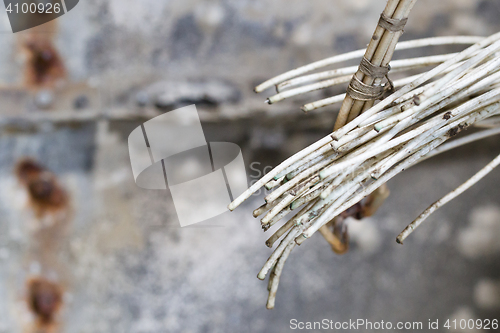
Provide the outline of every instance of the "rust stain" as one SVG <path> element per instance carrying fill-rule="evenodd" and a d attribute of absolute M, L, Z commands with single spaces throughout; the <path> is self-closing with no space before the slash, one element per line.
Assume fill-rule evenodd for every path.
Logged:
<path fill-rule="evenodd" d="M 24 48 L 27 55 L 27 60 L 25 72 L 25 85 L 31 88 L 53 88 L 66 77 L 66 70 L 62 59 L 55 47 L 50 39 L 44 36 L 33 36 L 24 43 Z"/>
<path fill-rule="evenodd" d="M 57 314 L 61 307 L 63 302 L 62 295 L 62 288 L 55 283 L 41 277 L 28 280 L 28 286 L 27 284 L 28 293 L 27 302 L 29 308 L 36 318 L 35 328 L 34 332 L 57 332 L 58 326 L 56 319 Z"/>
<path fill-rule="evenodd" d="M 60 332 L 61 323 L 55 320 L 63 302 L 62 296 L 63 290 L 62 285 L 70 286 L 71 271 L 68 267 L 68 262 L 60 256 L 68 249 L 68 230 L 72 213 L 72 209 L 69 203 L 69 195 L 59 182 L 56 176 L 44 166 L 32 158 L 22 158 L 15 167 L 15 174 L 20 184 L 25 188 L 28 195 L 28 203 L 39 223 L 30 233 L 31 237 L 27 249 L 27 257 L 32 261 L 39 263 L 42 275 L 48 272 L 57 275 L 58 283 L 42 277 L 31 278 L 27 282 L 26 302 L 31 313 L 35 316 L 36 320 L 27 327 L 26 333 L 55 333 Z"/>
<path fill-rule="evenodd" d="M 445 120 L 449 120 L 452 116 L 452 112 L 450 111 L 446 112 L 443 116 L 444 121 Z"/>
<path fill-rule="evenodd" d="M 30 205 L 38 218 L 44 217 L 46 214 L 60 212 L 69 209 L 69 196 L 65 189 L 60 185 L 55 175 L 44 167 L 34 160 L 29 158 L 25 158 L 18 162 L 15 172 L 19 181 L 26 189 L 28 193 Z"/>
<path fill-rule="evenodd" d="M 66 78 L 67 74 L 66 68 L 62 57 L 55 46 L 54 40 L 57 35 L 57 20 L 54 20 L 33 28 L 23 33 L 17 33 L 19 49 L 26 58 L 24 74 L 24 84 L 27 88 L 34 89 L 51 89 L 56 87 L 58 83 L 62 81 Z M 31 15 L 36 17 L 36 13 Z"/>

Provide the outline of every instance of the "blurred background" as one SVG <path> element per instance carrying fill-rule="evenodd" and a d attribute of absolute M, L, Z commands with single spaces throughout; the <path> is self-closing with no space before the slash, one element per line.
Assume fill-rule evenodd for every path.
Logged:
<path fill-rule="evenodd" d="M 388 183 L 392 194 L 374 218 L 350 222 L 351 250 L 343 256 L 335 255 L 320 235 L 293 252 L 283 273 L 274 311 L 265 310 L 268 285 L 255 277 L 271 251 L 264 243 L 268 236 L 250 213 L 262 203 L 263 192 L 236 210 L 213 219 L 222 226 L 180 228 L 169 191 L 143 190 L 134 184 L 126 142 L 130 132 L 144 121 L 190 103 L 197 106 L 207 141 L 233 142 L 241 146 L 250 181 L 254 181 L 270 168 L 330 132 L 339 106 L 326 108 L 306 114 L 299 110 L 303 103 L 341 91 L 318 92 L 271 106 L 263 103 L 267 94 L 255 95 L 251 89 L 266 79 L 310 62 L 364 47 L 372 34 L 386 0 L 182 0 L 82 0 L 75 9 L 54 21 L 13 35 L 2 7 L 0 25 L 0 332 L 289 332 L 291 319 L 306 321 L 364 319 L 375 321 L 419 321 L 455 319 L 500 319 L 500 172 L 494 171 L 479 184 L 437 212 L 401 246 L 396 244 L 395 236 L 427 206 L 466 180 L 498 154 L 500 146 L 497 136 L 441 155 L 406 171 Z M 444 35 L 489 35 L 500 30 L 500 0 L 418 0 L 401 40 Z M 453 51 L 444 47 L 396 53 L 395 58 Z"/>

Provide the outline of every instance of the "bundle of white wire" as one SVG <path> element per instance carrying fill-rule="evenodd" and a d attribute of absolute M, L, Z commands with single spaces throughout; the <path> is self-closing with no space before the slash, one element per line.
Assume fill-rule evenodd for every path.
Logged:
<path fill-rule="evenodd" d="M 293 211 L 298 211 L 268 239 L 267 244 L 270 248 L 277 240 L 282 239 L 259 273 L 258 278 L 263 280 L 270 271 L 268 309 L 273 307 L 280 277 L 284 264 L 293 248 L 312 236 L 320 228 L 344 211 L 354 205 L 401 172 L 432 155 L 487 136 L 499 134 L 498 119 L 500 112 L 500 32 L 487 38 L 475 37 L 444 37 L 400 43 L 399 49 L 420 46 L 443 44 L 474 44 L 460 53 L 396 61 L 391 64 L 393 69 L 413 69 L 417 66 L 439 65 L 424 73 L 401 80 L 394 85 L 402 87 L 339 129 L 286 160 L 253 185 L 230 205 L 229 209 L 233 210 L 263 186 L 273 190 L 265 199 L 266 203 L 254 211 L 254 217 L 264 214 L 260 222 L 266 231 Z M 329 81 L 347 82 L 357 68 L 350 67 L 301 77 L 297 76 L 320 67 L 364 55 L 362 50 L 327 59 L 289 72 L 268 81 L 257 87 L 256 92 L 275 85 L 280 93 L 268 99 L 272 103 L 297 94 L 325 87 L 325 81 L 288 90 L 283 89 L 325 78 Z M 475 183 L 500 163 L 500 156 L 465 184 L 432 206 L 400 234 L 397 239 L 400 243 L 433 211 Z M 458 140 L 442 145 L 446 141 L 468 127 L 479 124 L 483 130 Z M 304 108 L 308 110 L 336 101 L 342 101 L 343 95 L 308 104 Z"/>

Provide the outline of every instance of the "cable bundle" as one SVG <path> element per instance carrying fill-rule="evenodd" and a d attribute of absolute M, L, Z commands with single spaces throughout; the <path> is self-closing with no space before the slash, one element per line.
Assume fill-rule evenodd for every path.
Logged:
<path fill-rule="evenodd" d="M 389 1 L 367 50 L 353 52 L 320 61 L 294 70 L 267 81 L 256 88 L 257 92 L 276 85 L 278 94 L 267 99 L 271 103 L 299 94 L 337 84 L 350 82 L 346 95 L 337 96 L 305 105 L 303 109 L 307 111 L 344 100 L 334 129 L 332 133 L 287 159 L 253 185 L 228 207 L 233 210 L 263 186 L 272 191 L 265 198 L 265 204 L 254 211 L 254 217 L 261 216 L 261 225 L 266 231 L 286 217 L 292 216 L 265 242 L 270 248 L 277 240 L 281 241 L 258 274 L 258 278 L 263 280 L 270 272 L 268 308 L 274 307 L 276 293 L 284 264 L 293 249 L 319 231 L 340 252 L 346 243 L 344 217 L 368 214 L 364 210 L 376 208 L 387 195 L 385 183 L 404 170 L 436 154 L 469 142 L 500 133 L 499 121 L 500 109 L 500 33 L 487 37 L 442 37 L 399 43 L 399 49 L 432 45 L 453 44 L 473 44 L 462 52 L 458 53 L 394 61 L 391 69 L 400 71 L 433 65 L 437 66 L 423 73 L 392 82 L 388 77 L 390 61 L 414 0 Z M 500 163 L 499 156 L 469 181 L 432 206 L 402 232 L 397 239 L 400 243 L 431 213 L 475 183 Z M 308 75 L 303 74 L 321 67 L 364 55 L 358 69 L 349 67 Z M 482 128 L 480 132 L 443 144 L 448 140 L 471 126 Z M 310 85 L 309 82 L 327 79 Z M 374 105 L 374 101 L 381 98 L 380 102 Z"/>

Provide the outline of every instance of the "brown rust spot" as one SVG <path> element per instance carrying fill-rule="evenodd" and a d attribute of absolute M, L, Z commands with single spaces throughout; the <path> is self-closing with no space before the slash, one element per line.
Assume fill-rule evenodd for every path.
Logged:
<path fill-rule="evenodd" d="M 453 127 L 455 128 L 450 129 L 447 134 L 447 136 L 451 138 L 452 137 L 453 137 L 459 133 L 459 128 L 457 127 Z"/>
<path fill-rule="evenodd" d="M 49 324 L 54 323 L 57 314 L 62 304 L 62 289 L 55 283 L 43 278 L 35 278 L 28 281 L 28 305 L 30 309 L 36 317 L 39 324 L 43 326 Z"/>
<path fill-rule="evenodd" d="M 16 34 L 17 42 L 18 52 L 23 55 L 25 60 L 23 84 L 30 89 L 51 89 L 56 87 L 58 83 L 65 79 L 67 74 L 63 59 L 55 46 L 54 41 L 57 35 L 57 24 L 58 20 L 53 20 L 20 33 Z M 28 13 L 19 18 L 31 23 L 39 21 L 41 19 L 47 19 L 48 14 Z M 54 4 L 54 0 L 50 1 Z"/>
<path fill-rule="evenodd" d="M 451 137 L 455 136 L 462 131 L 467 129 L 469 126 L 468 122 L 463 124 L 460 124 L 457 126 L 451 129 L 447 132 L 447 136 L 451 138 Z"/>
<path fill-rule="evenodd" d="M 15 172 L 19 181 L 26 189 L 29 195 L 30 203 L 37 217 L 42 217 L 47 213 L 60 211 L 69 207 L 69 198 L 67 193 L 59 183 L 55 175 L 44 167 L 32 159 L 27 158 L 22 160 L 17 164 Z"/>
<path fill-rule="evenodd" d="M 447 112 L 443 115 L 443 119 L 448 120 L 452 117 L 452 113 L 453 112 L 449 111 Z"/>
<path fill-rule="evenodd" d="M 38 38 L 33 37 L 28 39 L 23 45 L 27 55 L 27 61 L 25 73 L 25 83 L 28 87 L 37 88 L 53 88 L 55 85 L 66 77 L 66 70 L 62 59 L 50 39 L 38 37 Z"/>
<path fill-rule="evenodd" d="M 420 106 L 421 100 L 420 96 L 416 95 L 415 96 L 414 94 L 413 99 L 414 104 L 418 106 L 419 104 Z"/>
<path fill-rule="evenodd" d="M 43 167 L 32 159 L 28 158 L 23 158 L 25 159 L 20 160 L 15 168 L 15 172 L 18 179 L 22 184 L 27 184 L 32 177 L 36 177 L 40 173 L 44 171 Z"/>

